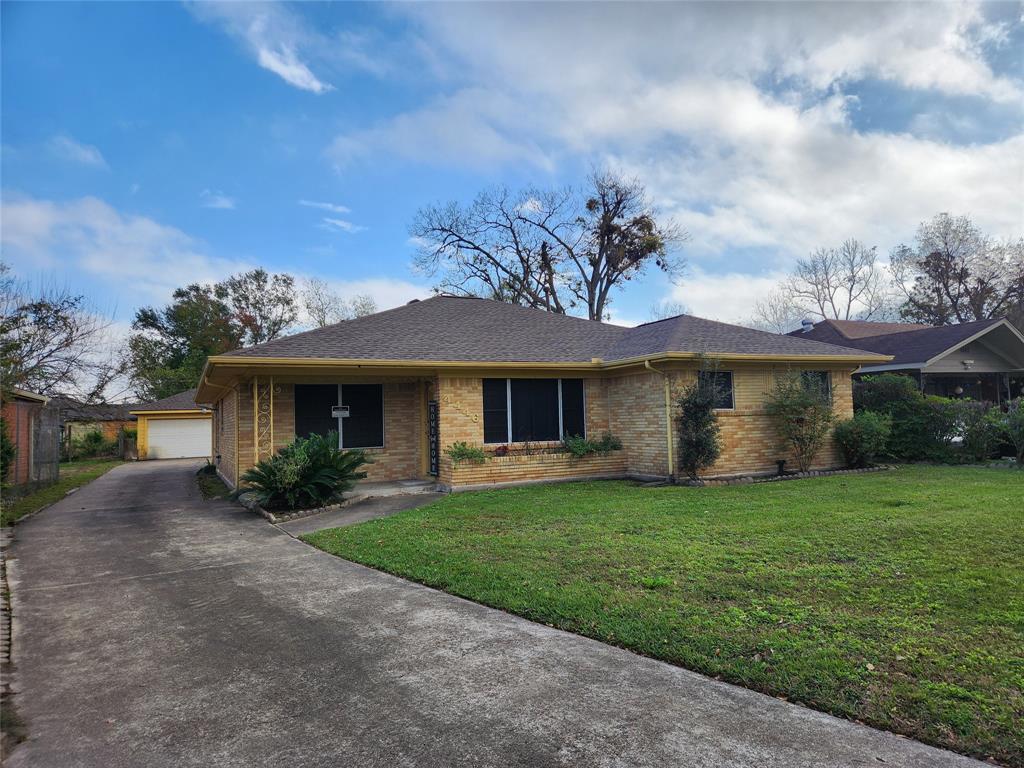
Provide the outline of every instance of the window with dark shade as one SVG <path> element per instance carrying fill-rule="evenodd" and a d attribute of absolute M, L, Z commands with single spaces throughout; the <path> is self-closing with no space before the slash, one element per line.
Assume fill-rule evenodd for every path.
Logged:
<path fill-rule="evenodd" d="M 295 401 L 295 436 L 306 438 L 313 434 L 325 435 L 333 431 L 338 432 L 338 420 L 332 416 L 332 408 L 338 404 L 338 386 L 334 384 L 322 384 L 308 385 L 296 384 L 294 389 Z"/>
<path fill-rule="evenodd" d="M 825 401 L 831 401 L 831 379 L 829 371 L 802 371 L 801 376 L 804 386 L 807 390 L 819 394 Z"/>
<path fill-rule="evenodd" d="M 383 413 L 383 393 L 381 384 L 343 384 L 341 388 L 341 405 L 349 406 L 349 416 L 342 420 L 341 447 L 347 449 L 380 447 L 384 446 Z"/>
<path fill-rule="evenodd" d="M 508 379 L 483 379 L 483 403 L 484 443 L 509 443 L 508 432 Z"/>
<path fill-rule="evenodd" d="M 539 441 L 553 441 L 561 439 L 559 426 L 558 379 L 511 379 L 512 442 Z"/>
<path fill-rule="evenodd" d="M 484 443 L 559 441 L 565 435 L 585 435 L 585 405 L 582 379 L 483 379 L 483 392 Z"/>
<path fill-rule="evenodd" d="M 582 379 L 561 379 L 562 395 L 562 430 L 563 436 L 586 436 L 584 394 L 584 383 Z"/>
<path fill-rule="evenodd" d="M 730 410 L 734 408 L 733 372 L 729 371 L 698 371 L 698 380 L 701 387 L 714 387 L 715 395 L 714 408 Z"/>

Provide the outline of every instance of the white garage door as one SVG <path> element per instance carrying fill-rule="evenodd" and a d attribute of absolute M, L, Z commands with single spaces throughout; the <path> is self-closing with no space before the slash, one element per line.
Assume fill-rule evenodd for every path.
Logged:
<path fill-rule="evenodd" d="M 150 419 L 148 423 L 148 442 L 147 457 L 151 459 L 163 459 L 211 456 L 212 420 L 208 419 Z"/>

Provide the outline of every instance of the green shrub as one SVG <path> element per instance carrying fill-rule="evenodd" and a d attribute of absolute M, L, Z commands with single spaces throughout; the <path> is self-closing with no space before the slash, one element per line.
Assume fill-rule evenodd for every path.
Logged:
<path fill-rule="evenodd" d="M 1007 411 L 998 415 L 997 420 L 1001 433 L 1014 447 L 1016 454 L 1016 461 L 1019 466 L 1024 466 L 1024 398 L 1017 398 L 1009 403 Z"/>
<path fill-rule="evenodd" d="M 923 460 L 949 462 L 957 457 L 952 442 L 959 433 L 959 417 L 957 401 L 940 397 L 922 395 L 914 379 L 896 374 L 882 374 L 877 376 L 866 377 L 854 386 L 854 407 L 856 412 L 870 411 L 887 415 L 891 418 L 891 431 L 884 455 L 906 461 Z"/>
<path fill-rule="evenodd" d="M 828 435 L 835 418 L 827 392 L 807 385 L 806 380 L 797 372 L 790 372 L 780 377 L 766 400 L 766 412 L 775 425 L 782 443 L 793 451 L 800 471 L 805 472 L 809 470 L 815 457 Z"/>
<path fill-rule="evenodd" d="M 572 436 L 568 435 L 563 438 L 563 448 L 577 458 L 592 454 L 599 454 L 603 455 L 622 448 L 622 442 L 610 432 L 606 431 L 602 435 L 601 439 L 596 441 L 588 439 L 578 435 Z"/>
<path fill-rule="evenodd" d="M 872 465 L 876 458 L 884 453 L 891 433 L 891 420 L 889 416 L 871 411 L 861 411 L 851 418 L 837 424 L 834 431 L 834 438 L 842 451 L 848 465 L 852 467 L 864 467 Z"/>
<path fill-rule="evenodd" d="M 94 429 L 72 440 L 69 455 L 69 459 L 90 458 L 105 456 L 111 456 L 117 454 L 118 443 L 116 439 L 106 439 L 100 429 Z"/>
<path fill-rule="evenodd" d="M 299 438 L 269 458 L 262 461 L 244 473 L 241 478 L 242 483 L 235 495 L 252 491 L 260 505 L 267 509 L 303 509 L 321 506 L 337 500 L 354 485 L 355 481 L 366 477 L 366 473 L 357 470 L 370 461 L 364 452 L 359 450 L 346 451 L 338 449 L 338 436 L 335 431 L 324 435 L 313 434 L 307 438 Z"/>
<path fill-rule="evenodd" d="M 992 458 L 999 444 L 1003 430 L 1001 421 L 1002 413 L 990 404 L 968 400 L 957 401 L 957 411 L 963 458 L 977 462 L 985 462 Z"/>
<path fill-rule="evenodd" d="M 486 460 L 487 456 L 486 452 L 480 447 L 470 445 L 464 441 L 458 441 L 451 444 L 445 451 L 454 463 L 465 462 L 481 463 Z"/>
<path fill-rule="evenodd" d="M 686 388 L 676 402 L 681 413 L 677 419 L 679 430 L 679 467 L 693 481 L 697 481 L 702 470 L 712 466 L 721 454 L 720 426 L 714 409 L 718 394 L 711 378 L 703 380 L 699 379 Z"/>
<path fill-rule="evenodd" d="M 17 453 L 17 448 L 9 434 L 6 421 L 0 416 L 0 482 L 6 482 L 10 468 L 15 460 Z"/>

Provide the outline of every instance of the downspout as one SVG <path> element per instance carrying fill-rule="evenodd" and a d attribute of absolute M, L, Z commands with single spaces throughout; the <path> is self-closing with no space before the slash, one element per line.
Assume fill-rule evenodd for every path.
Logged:
<path fill-rule="evenodd" d="M 674 471 L 672 425 L 671 416 L 671 395 L 669 374 L 653 367 L 648 359 L 644 363 L 645 368 L 662 376 L 664 381 L 665 410 L 666 424 L 666 438 L 668 465 L 668 479 L 670 483 L 675 483 Z"/>

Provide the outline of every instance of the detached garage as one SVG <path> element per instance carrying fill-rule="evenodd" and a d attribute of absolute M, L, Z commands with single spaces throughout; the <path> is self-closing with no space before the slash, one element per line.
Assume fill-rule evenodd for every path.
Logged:
<path fill-rule="evenodd" d="M 135 407 L 130 414 L 137 416 L 137 442 L 139 459 L 160 459 L 210 457 L 212 452 L 212 411 L 199 407 L 195 401 L 196 390 L 192 389 L 145 405 Z"/>

